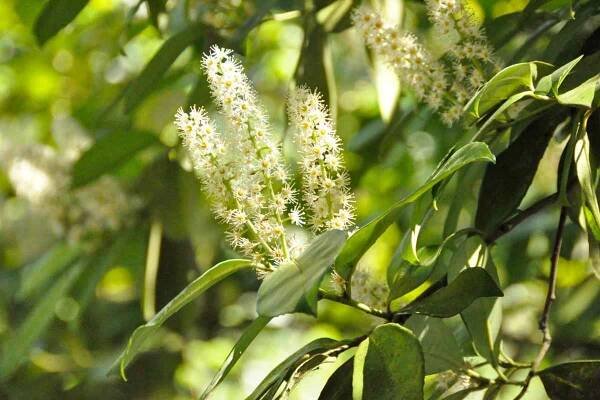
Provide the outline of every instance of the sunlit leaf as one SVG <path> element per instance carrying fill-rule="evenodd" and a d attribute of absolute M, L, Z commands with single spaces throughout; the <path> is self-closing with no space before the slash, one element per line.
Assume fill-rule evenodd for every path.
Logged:
<path fill-rule="evenodd" d="M 354 365 L 354 358 L 352 357 L 334 371 L 334 373 L 330 376 L 320 394 L 319 400 L 347 400 L 352 399 L 352 381 Z"/>
<path fill-rule="evenodd" d="M 353 382 L 353 400 L 423 400 L 424 370 L 424 359 L 420 344 L 418 340 L 411 331 L 395 323 L 390 323 L 378 326 L 360 346 L 355 355 Z"/>
<path fill-rule="evenodd" d="M 210 394 L 223 380 L 234 366 L 250 344 L 268 323 L 272 319 L 268 317 L 259 317 L 254 320 L 250 326 L 244 330 L 244 332 L 232 349 L 217 373 L 213 378 L 200 397 L 200 399 L 206 399 Z"/>
<path fill-rule="evenodd" d="M 346 280 L 351 274 L 357 262 L 362 256 L 390 225 L 396 221 L 405 205 L 412 203 L 434 187 L 438 183 L 450 177 L 454 172 L 471 163 L 481 161 L 494 162 L 495 158 L 485 143 L 475 142 L 466 145 L 452 153 L 447 159 L 427 180 L 424 184 L 411 194 L 395 204 L 383 214 L 362 227 L 349 238 L 335 262 L 335 269 Z"/>
<path fill-rule="evenodd" d="M 125 369 L 134 358 L 142 349 L 143 344 L 157 332 L 166 320 L 209 288 L 233 273 L 243 269 L 249 268 L 253 265 L 251 261 L 242 259 L 231 259 L 217 264 L 205 272 L 185 288 L 156 314 L 151 320 L 136 329 L 131 336 L 125 349 L 116 362 L 114 366 L 119 365 L 122 377 L 125 379 Z"/>
<path fill-rule="evenodd" d="M 318 287 L 324 274 L 332 265 L 340 250 L 346 241 L 346 233 L 338 230 L 333 230 L 324 233 L 313 240 L 303 254 L 295 260 L 279 265 L 276 270 L 266 277 L 258 291 L 257 310 L 259 315 L 273 317 L 284 314 L 298 311 L 316 315 L 317 307 L 317 295 Z"/>

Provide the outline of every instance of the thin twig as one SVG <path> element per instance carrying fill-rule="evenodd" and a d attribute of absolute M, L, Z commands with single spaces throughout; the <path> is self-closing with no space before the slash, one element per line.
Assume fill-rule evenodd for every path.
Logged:
<path fill-rule="evenodd" d="M 536 375 L 538 369 L 546 355 L 551 345 L 552 339 L 548 324 L 551 306 L 556 298 L 556 286 L 558 263 L 562 242 L 562 240 L 567 213 L 567 208 L 563 206 L 561 210 L 551 258 L 550 274 L 548 280 L 548 288 L 543 310 L 539 323 L 539 328 L 543 335 L 542 343 L 537 355 L 533 362 L 523 388 L 514 400 L 520 400 L 526 393 L 532 378 Z"/>
<path fill-rule="evenodd" d="M 320 289 L 319 294 L 320 298 L 336 302 L 342 304 L 347 305 L 383 319 L 390 320 L 392 316 L 388 313 L 371 307 L 366 304 L 358 302 L 348 297 L 344 296 L 339 296 Z"/>

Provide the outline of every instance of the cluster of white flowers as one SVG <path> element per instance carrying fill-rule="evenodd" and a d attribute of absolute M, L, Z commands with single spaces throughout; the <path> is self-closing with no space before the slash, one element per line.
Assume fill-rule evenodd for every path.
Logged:
<path fill-rule="evenodd" d="M 193 108 L 188 112 L 177 110 L 176 123 L 186 149 L 209 197 L 217 219 L 229 226 L 227 237 L 234 248 L 253 259 L 260 273 L 268 272 L 273 264 L 279 264 L 297 256 L 304 246 L 298 235 L 291 234 L 287 223 L 301 227 L 307 221 L 314 232 L 335 228 L 342 229 L 349 227 L 353 218 L 352 197 L 347 188 L 347 175 L 343 170 L 338 141 L 324 106 L 318 95 L 301 88 L 292 98 L 288 111 L 296 126 L 307 126 L 298 132 L 298 139 L 310 130 L 315 138 L 299 143 L 304 160 L 302 164 L 305 175 L 304 199 L 310 211 L 306 216 L 288 176 L 279 142 L 272 135 L 266 113 L 240 63 L 229 50 L 213 46 L 202 62 L 215 103 L 228 125 L 220 133 L 204 109 Z M 313 177 L 308 176 L 317 164 L 319 168 Z M 319 154 L 314 154 L 317 145 Z M 306 112 L 300 111 L 308 105 Z"/>
<path fill-rule="evenodd" d="M 84 187 L 73 190 L 69 189 L 73 164 L 85 148 L 79 146 L 86 138 L 73 138 L 70 143 L 78 143 L 78 148 L 70 146 L 57 149 L 38 143 L 22 145 L 4 141 L 0 147 L 0 166 L 4 169 L 17 197 L 24 199 L 30 204 L 32 211 L 44 215 L 57 234 L 65 236 L 69 241 L 76 242 L 87 241 L 91 243 L 105 232 L 117 231 L 131 221 L 131 217 L 140 204 L 139 199 L 128 194 L 115 178 L 106 176 Z"/>
<path fill-rule="evenodd" d="M 347 229 L 352 225 L 354 214 L 353 205 L 354 197 L 348 188 L 349 178 L 343 166 L 339 140 L 327 109 L 318 92 L 311 92 L 308 88 L 302 87 L 293 92 L 289 99 L 288 106 L 288 112 L 290 120 L 295 132 L 294 138 L 301 155 L 300 165 L 303 178 L 303 197 L 310 210 L 308 223 L 313 230 L 317 232 L 326 229 Z"/>
<path fill-rule="evenodd" d="M 429 17 L 439 35 L 443 36 L 446 45 L 442 58 L 437 59 L 410 33 L 401 33 L 400 26 L 387 26 L 381 16 L 367 7 L 361 7 L 353 15 L 354 24 L 363 37 L 367 45 L 386 60 L 403 82 L 411 87 L 418 99 L 424 102 L 434 110 L 440 110 L 442 120 L 450 126 L 460 119 L 463 107 L 471 96 L 484 82 L 489 73 L 498 69 L 498 62 L 492 55 L 492 51 L 483 32 L 474 20 L 472 14 L 466 9 L 461 0 L 426 0 Z"/>

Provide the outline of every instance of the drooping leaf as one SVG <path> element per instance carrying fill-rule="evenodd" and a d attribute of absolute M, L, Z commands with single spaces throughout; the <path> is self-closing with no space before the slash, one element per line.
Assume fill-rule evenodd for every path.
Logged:
<path fill-rule="evenodd" d="M 383 214 L 362 227 L 349 238 L 335 262 L 335 270 L 346 280 L 351 274 L 357 262 L 371 246 L 399 216 L 404 206 L 413 202 L 418 199 L 437 184 L 450 177 L 454 172 L 471 163 L 481 161 L 494 162 L 495 158 L 485 143 L 475 142 L 466 145 L 452 153 L 447 159 L 427 180 L 424 184 L 411 194 L 395 204 Z"/>
<path fill-rule="evenodd" d="M 114 131 L 100 138 L 92 147 L 88 149 L 74 165 L 71 186 L 75 188 L 88 184 L 100 176 L 113 170 L 124 163 L 141 150 L 154 144 L 159 143 L 157 139 L 152 133 L 132 131 L 128 132 Z"/>
<path fill-rule="evenodd" d="M 131 336 L 125 349 L 116 362 L 115 366 L 119 365 L 122 377 L 125 379 L 125 369 L 134 358 L 142 349 L 143 344 L 159 330 L 166 320 L 209 288 L 233 273 L 243 269 L 251 268 L 252 264 L 251 260 L 237 259 L 231 259 L 217 264 L 205 272 L 185 288 L 156 314 L 151 320 L 137 328 Z"/>
<path fill-rule="evenodd" d="M 126 112 L 132 111 L 156 86 L 169 68 L 183 51 L 191 45 L 202 38 L 203 32 L 203 26 L 198 24 L 193 24 L 168 38 L 144 68 L 140 74 L 126 87 L 123 94 Z"/>
<path fill-rule="evenodd" d="M 299 258 L 293 261 L 282 264 L 265 278 L 258 291 L 257 310 L 259 315 L 273 317 L 284 314 L 298 311 L 316 315 L 317 307 L 317 295 L 318 287 L 323 276 L 332 265 L 340 250 L 346 241 L 346 233 L 338 230 L 333 230 L 324 233 L 316 238 L 312 242 Z"/>
<path fill-rule="evenodd" d="M 308 356 L 324 352 L 343 345 L 346 342 L 343 342 L 328 338 L 321 338 L 313 341 L 302 347 L 287 358 L 271 371 L 245 400 L 252 400 L 266 399 L 271 398 L 264 395 L 274 388 L 275 392 L 286 378 L 288 374 L 298 363 L 302 359 Z"/>
<path fill-rule="evenodd" d="M 539 372 L 539 376 L 543 383 L 547 393 L 552 400 L 566 399 L 573 400 L 592 400 L 597 399 L 598 389 L 598 382 L 600 382 L 600 360 L 590 360 L 588 361 L 581 361 L 571 362 L 555 365 Z"/>
<path fill-rule="evenodd" d="M 462 368 L 464 364 L 460 348 L 450 328 L 440 319 L 417 315 L 412 315 L 404 325 L 413 332 L 420 342 L 424 357 L 425 367 L 425 372 L 427 375 L 434 374 L 448 370 Z"/>
<path fill-rule="evenodd" d="M 477 299 L 484 297 L 499 297 L 503 296 L 501 289 L 497 286 L 494 280 L 483 268 L 475 267 L 469 268 L 462 272 L 451 282 L 447 286 L 440 289 L 429 296 L 415 301 L 402 308 L 399 312 L 409 314 L 413 313 L 442 318 L 448 318 L 461 312 Z"/>
<path fill-rule="evenodd" d="M 259 317 L 253 321 L 251 325 L 247 328 L 232 349 L 217 373 L 213 378 L 200 397 L 200 400 L 207 399 L 210 394 L 222 381 L 237 362 L 247 348 L 272 318 L 267 317 Z"/>
<path fill-rule="evenodd" d="M 319 396 L 319 400 L 347 400 L 352 399 L 352 381 L 354 365 L 354 358 L 352 357 L 335 370 L 335 371 L 329 378 L 326 383 Z"/>
<path fill-rule="evenodd" d="M 39 259 L 33 263 L 25 267 L 21 276 L 21 283 L 19 289 L 16 294 L 16 299 L 21 300 L 26 299 L 39 291 L 64 269 L 73 263 L 80 253 L 81 249 L 76 246 L 61 242 L 51 249 Z"/>
<path fill-rule="evenodd" d="M 11 377 L 12 375 L 27 357 L 28 352 L 33 344 L 45 331 L 54 319 L 56 303 L 67 296 L 74 283 L 85 267 L 85 263 L 81 262 L 75 265 L 61 275 L 34 307 L 14 333 L 4 341 L 0 358 L 0 381 L 4 381 Z"/>
<path fill-rule="evenodd" d="M 496 163 L 488 165 L 480 188 L 475 224 L 477 228 L 488 234 L 492 232 L 516 211 L 532 182 L 537 170 L 540 161 L 552 136 L 553 132 L 563 113 L 546 118 L 541 118 L 531 123 L 509 147 L 497 156 Z"/>
<path fill-rule="evenodd" d="M 355 357 L 353 380 L 353 400 L 423 400 L 424 372 L 424 358 L 418 339 L 407 329 L 398 324 L 389 323 L 376 327 L 366 340 L 361 343 Z"/>
<path fill-rule="evenodd" d="M 34 33 L 39 44 L 42 45 L 75 19 L 75 18 L 87 4 L 90 0 L 49 0 L 45 5 L 40 14 L 37 18 L 34 27 Z"/>
<path fill-rule="evenodd" d="M 518 92 L 534 89 L 533 84 L 537 69 L 535 63 L 518 63 L 505 68 L 499 72 L 486 83 L 476 94 L 466 107 L 478 118 L 485 114 L 492 108 L 503 100 L 507 99 Z"/>

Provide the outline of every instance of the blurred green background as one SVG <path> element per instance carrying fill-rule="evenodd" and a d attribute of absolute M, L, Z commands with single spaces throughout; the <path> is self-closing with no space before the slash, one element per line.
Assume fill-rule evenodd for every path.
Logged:
<path fill-rule="evenodd" d="M 137 204 L 122 225 L 86 239 L 73 239 L 19 195 L 5 167 L 0 172 L 0 340 L 4 357 L 11 347 L 23 347 L 1 374 L 0 398 L 15 399 L 193 399 L 211 379 L 241 331 L 255 316 L 255 292 L 259 284 L 252 273 L 240 273 L 217 286 L 171 319 L 157 341 L 129 369 L 127 382 L 106 374 L 132 332 L 154 308 L 159 309 L 205 269 L 233 254 L 223 242 L 222 228 L 212 220 L 207 203 L 178 144 L 173 118 L 178 107 L 194 104 L 211 106 L 198 59 L 214 43 L 233 48 L 243 56 L 244 65 L 271 117 L 275 134 L 286 137 L 285 98 L 293 82 L 306 82 L 326 90 L 345 149 L 345 157 L 356 195 L 359 221 L 364 222 L 419 185 L 426 178 L 446 151 L 466 133 L 459 127 L 449 129 L 399 85 L 392 73 L 367 53 L 357 33 L 350 27 L 347 14 L 354 1 L 179 1 L 91 0 L 70 24 L 41 46 L 35 39 L 35 22 L 46 2 L 33 0 L 3 0 L 0 4 L 0 146 L 8 153 L 16 147 L 43 145 L 62 153 L 74 151 L 73 142 L 105 142 L 106 151 L 76 178 L 84 184 L 102 174 L 111 175 L 127 193 L 127 204 Z M 536 320 L 544 298 L 549 252 L 556 213 L 541 213 L 502 239 L 493 250 L 505 291 L 504 350 L 525 359 L 533 355 L 539 338 Z M 249 392 L 272 367 L 304 343 L 321 336 L 340 338 L 367 332 L 376 322 L 355 310 L 326 302 L 318 321 L 305 316 L 280 316 L 261 334 L 215 394 L 213 399 L 238 399 Z M 559 297 L 553 316 L 555 341 L 549 360 L 600 357 L 600 286 L 588 274 L 586 239 L 573 227 L 567 230 L 559 277 Z M 390 260 L 410 216 L 408 212 L 362 259 L 360 268 L 373 272 L 373 292 L 385 282 L 382 271 Z M 381 1 L 389 21 L 403 21 L 404 26 L 435 44 L 421 1 Z M 557 161 L 564 143 L 553 143 L 546 153 L 524 205 L 554 192 Z M 518 50 L 535 26 L 532 22 L 499 49 L 498 54 L 506 62 L 537 59 L 552 38 L 552 30 L 522 52 Z M 492 43 L 496 37 L 494 18 L 524 9 L 527 0 L 469 1 L 479 20 L 489 27 Z M 291 399 L 314 399 L 334 364 L 311 375 L 291 392 Z M 71 281 L 56 287 L 70 267 L 49 263 L 81 244 L 76 257 L 82 268 Z M 428 225 L 423 241 L 438 241 L 443 228 L 441 220 Z M 477 187 L 458 188 L 464 202 L 475 205 Z M 175 61 L 147 67 L 154 54 L 162 52 Z M 148 136 L 128 148 L 121 138 L 132 133 Z M 546 398 L 539 386 L 528 398 Z M 463 213 L 460 221 L 466 226 L 473 216 Z M 121 147 L 126 153 L 112 160 Z M 27 320 L 36 309 L 40 317 Z"/>

